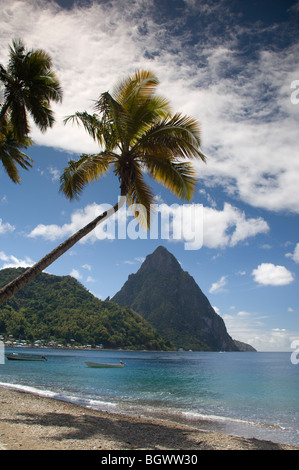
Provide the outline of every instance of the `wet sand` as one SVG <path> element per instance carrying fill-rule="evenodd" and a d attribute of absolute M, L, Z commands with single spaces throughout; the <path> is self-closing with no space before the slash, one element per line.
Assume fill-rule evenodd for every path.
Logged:
<path fill-rule="evenodd" d="M 14 391 L 0 387 L 0 450 L 133 450 L 233 450 L 299 450 L 299 448 L 267 441 L 232 436 L 224 434 L 196 430 L 190 427 L 165 421 L 107 413 L 53 399 L 41 397 L 29 393 Z"/>

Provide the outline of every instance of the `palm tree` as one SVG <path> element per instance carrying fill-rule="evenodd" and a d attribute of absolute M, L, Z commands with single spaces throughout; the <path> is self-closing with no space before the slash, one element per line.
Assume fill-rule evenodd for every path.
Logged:
<path fill-rule="evenodd" d="M 14 40 L 9 48 L 9 62 L 6 68 L 0 63 L 0 83 L 2 87 L 3 101 L 0 106 L 0 157 L 6 170 L 11 165 L 15 166 L 12 179 L 15 183 L 20 181 L 17 171 L 16 163 L 27 169 L 31 166 L 31 160 L 18 149 L 25 148 L 32 143 L 28 138 L 30 130 L 28 119 L 28 112 L 43 133 L 54 124 L 54 117 L 50 105 L 51 101 L 59 102 L 62 98 L 62 91 L 58 80 L 52 68 L 52 58 L 42 49 L 26 51 L 22 40 Z M 12 147 L 11 164 L 8 163 L 9 151 Z M 16 156 L 18 150 L 20 153 L 17 159 Z M 11 178 L 11 171 L 7 172 Z"/>
<path fill-rule="evenodd" d="M 17 166 L 18 165 L 27 170 L 32 166 L 33 160 L 19 149 L 22 148 L 26 148 L 31 145 L 32 145 L 32 141 L 29 137 L 25 136 L 21 139 L 16 139 L 11 122 L 7 122 L 6 120 L 3 120 L 3 124 L 0 128 L 0 159 L 6 172 L 10 178 L 14 183 L 20 183 L 20 178 Z"/>
<path fill-rule="evenodd" d="M 0 304 L 5 301 L 81 239 L 89 233 L 100 223 L 118 210 L 125 199 L 131 205 L 140 204 L 145 207 L 146 217 L 140 220 L 149 226 L 150 218 L 150 206 L 153 200 L 153 195 L 150 188 L 144 180 L 142 173 L 145 172 L 161 183 L 179 197 L 190 200 L 194 191 L 196 182 L 195 173 L 190 160 L 196 159 L 206 160 L 200 149 L 200 135 L 198 122 L 190 117 L 171 113 L 169 102 L 154 92 L 159 80 L 154 74 L 148 71 L 141 70 L 119 83 L 112 94 L 108 92 L 101 94 L 95 105 L 96 113 L 78 112 L 64 120 L 81 123 L 94 140 L 104 149 L 98 153 L 90 155 L 85 154 L 75 161 L 70 160 L 61 177 L 61 191 L 70 199 L 78 197 L 83 189 L 89 182 L 95 181 L 112 167 L 119 180 L 120 186 L 121 203 L 117 202 L 110 211 L 103 213 L 64 242 L 16 279 L 0 290 Z M 142 214 L 138 213 L 140 219 Z"/>

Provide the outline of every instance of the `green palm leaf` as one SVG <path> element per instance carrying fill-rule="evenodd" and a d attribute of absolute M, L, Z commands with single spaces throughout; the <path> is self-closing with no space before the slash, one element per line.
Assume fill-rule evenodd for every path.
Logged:
<path fill-rule="evenodd" d="M 78 112 L 73 115 L 71 115 L 65 118 L 64 121 L 65 124 L 71 121 L 74 123 L 79 124 L 81 123 L 90 136 L 102 146 L 106 142 L 103 139 L 103 135 L 102 122 L 96 114 L 91 115 L 86 112 Z"/>
<path fill-rule="evenodd" d="M 31 139 L 27 137 L 23 137 L 22 143 L 20 144 L 19 140 L 16 140 L 12 127 L 11 123 L 4 122 L 0 127 L 0 160 L 6 172 L 10 178 L 14 183 L 20 183 L 20 178 L 18 168 L 18 166 L 26 170 L 32 167 L 33 160 L 19 149 L 22 148 L 26 148 L 32 144 Z"/>
<path fill-rule="evenodd" d="M 64 169 L 64 171 L 60 179 L 60 191 L 64 193 L 69 199 L 77 198 L 88 183 L 95 181 L 101 176 L 109 170 L 111 163 L 115 160 L 115 156 L 110 153 L 102 152 L 102 153 L 91 155 L 82 155 L 79 160 L 75 161 L 71 160 L 68 163 L 68 167 Z"/>
<path fill-rule="evenodd" d="M 196 175 L 193 166 L 188 162 L 178 162 L 171 158 L 165 158 L 164 156 L 154 155 L 146 155 L 144 159 L 143 159 L 145 167 L 156 180 L 163 185 L 181 199 L 184 199 L 190 201 L 194 192 L 196 184 Z"/>
<path fill-rule="evenodd" d="M 140 167 L 136 165 L 136 168 L 134 180 L 127 194 L 127 201 L 132 210 L 134 215 L 138 220 L 141 226 L 145 229 L 150 228 L 151 210 L 151 206 L 154 201 L 154 196 L 149 186 L 145 182 Z"/>
<path fill-rule="evenodd" d="M 176 158 L 188 159 L 199 158 L 203 161 L 206 160 L 205 156 L 200 149 L 200 130 L 197 121 L 188 116 L 183 116 L 180 114 L 176 114 L 171 118 L 167 118 L 151 127 L 137 143 L 136 146 L 136 150 L 141 152 L 143 148 L 145 153 L 154 153 L 156 152 L 161 154 L 170 152 Z"/>

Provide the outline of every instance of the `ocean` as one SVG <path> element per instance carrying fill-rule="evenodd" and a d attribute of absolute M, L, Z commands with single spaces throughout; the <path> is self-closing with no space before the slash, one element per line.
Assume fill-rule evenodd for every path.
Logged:
<path fill-rule="evenodd" d="M 290 353 L 272 352 L 184 352 L 112 351 L 92 351 L 45 349 L 38 350 L 5 348 L 5 353 L 13 352 L 43 354 L 48 358 L 45 362 L 27 362 L 5 360 L 5 364 L 0 364 L 0 385 L 17 390 L 21 390 L 106 411 L 168 420 L 189 425 L 197 429 L 220 432 L 239 436 L 270 440 L 275 442 L 299 446 L 299 365 L 291 364 Z M 118 362 L 122 360 L 126 364 L 124 368 L 108 369 L 93 369 L 86 366 L 85 361 L 104 362 Z"/>

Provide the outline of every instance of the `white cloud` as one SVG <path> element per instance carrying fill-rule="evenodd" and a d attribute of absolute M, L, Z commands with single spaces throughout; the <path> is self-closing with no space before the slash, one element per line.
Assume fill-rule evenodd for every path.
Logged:
<path fill-rule="evenodd" d="M 223 210 L 203 206 L 201 213 L 203 220 L 194 227 L 190 217 L 193 213 L 187 211 L 192 206 L 175 204 L 170 206 L 164 203 L 157 206 L 156 211 L 161 213 L 160 232 L 145 232 L 141 229 L 136 229 L 131 211 L 124 207 L 115 215 L 109 218 L 81 241 L 82 242 L 108 239 L 112 240 L 119 237 L 154 238 L 162 238 L 174 241 L 172 237 L 176 234 L 176 241 L 188 241 L 195 239 L 203 240 L 203 245 L 209 248 L 219 248 L 232 247 L 249 238 L 268 231 L 269 227 L 266 221 L 261 218 L 246 218 L 246 215 L 237 208 L 225 203 Z M 53 241 L 73 234 L 103 212 L 112 206 L 105 204 L 99 205 L 94 203 L 75 211 L 71 216 L 71 221 L 61 226 L 54 224 L 47 225 L 39 223 L 27 236 L 33 238 L 40 237 Z M 124 231 L 123 235 L 119 235 L 121 231 Z M 195 227 L 199 233 L 195 232 Z"/>
<path fill-rule="evenodd" d="M 265 321 L 268 318 L 263 315 L 255 312 L 240 311 L 236 314 L 227 314 L 221 315 L 225 323 L 228 332 L 233 338 L 251 345 L 258 351 L 290 351 L 291 342 L 299 337 L 299 331 L 292 331 L 285 328 L 272 328 L 267 325 Z M 220 313 L 218 308 L 218 313 Z"/>
<path fill-rule="evenodd" d="M 210 248 L 216 248 L 228 246 L 234 246 L 248 238 L 255 236 L 260 233 L 265 233 L 269 231 L 269 227 L 266 221 L 260 217 L 247 219 L 245 213 L 225 202 L 223 210 L 218 210 L 214 208 L 206 207 L 204 208 L 203 219 L 203 241 L 204 245 Z"/>
<path fill-rule="evenodd" d="M 40 224 L 33 229 L 27 236 L 31 238 L 41 237 L 48 240 L 54 241 L 71 235 L 75 233 L 109 208 L 111 207 L 105 204 L 101 205 L 94 203 L 87 206 L 83 209 L 76 210 L 71 216 L 71 222 L 60 226 L 54 224 L 48 225 Z M 97 239 L 101 239 L 106 237 L 111 238 L 108 228 L 108 235 L 104 232 L 106 225 L 109 228 L 113 220 L 111 216 L 111 220 L 108 219 L 107 223 L 104 223 L 99 226 L 88 235 L 81 240 L 81 243 L 85 243 L 88 240 L 94 241 Z"/>
<path fill-rule="evenodd" d="M 3 233 L 11 232 L 15 230 L 15 227 L 10 224 L 6 222 L 7 223 L 3 223 L 2 219 L 0 217 L 0 234 L 5 234 Z"/>
<path fill-rule="evenodd" d="M 251 313 L 246 311 L 239 311 L 237 314 L 238 317 L 247 317 L 251 316 Z"/>
<path fill-rule="evenodd" d="M 70 276 L 71 276 L 78 280 L 81 279 L 82 279 L 82 277 L 80 273 L 77 269 L 72 269 L 71 273 L 70 271 Z"/>
<path fill-rule="evenodd" d="M 49 167 L 48 170 L 51 176 L 52 181 L 54 182 L 59 180 L 60 176 L 60 171 L 57 169 L 53 167 Z"/>
<path fill-rule="evenodd" d="M 269 232 L 269 226 L 263 218 L 246 218 L 246 214 L 230 204 L 225 203 L 221 211 L 213 207 L 205 207 L 204 205 L 199 213 L 202 219 L 200 224 L 197 219 L 197 226 L 190 223 L 186 223 L 190 218 L 187 211 L 182 212 L 182 205 L 176 204 L 172 206 L 165 204 L 159 205 L 159 210 L 162 215 L 161 219 L 163 224 L 168 224 L 170 214 L 173 218 L 173 228 L 176 234 L 181 233 L 181 241 L 196 239 L 202 238 L 202 245 L 211 248 L 219 248 L 232 247 L 245 240 L 256 235 Z M 202 231 L 202 234 L 195 234 L 195 230 Z M 162 227 L 161 233 L 166 230 Z"/>
<path fill-rule="evenodd" d="M 262 263 L 255 269 L 252 272 L 255 282 L 256 282 L 262 285 L 275 286 L 289 285 L 294 279 L 292 273 L 283 266 L 277 265 L 270 263 Z"/>
<path fill-rule="evenodd" d="M 136 257 L 132 260 L 127 260 L 123 261 L 124 264 L 135 265 L 133 264 L 139 263 L 143 263 L 143 262 L 145 259 L 145 257 Z"/>
<path fill-rule="evenodd" d="M 213 308 L 218 315 L 221 316 L 221 314 L 220 310 L 217 306 L 213 306 Z"/>
<path fill-rule="evenodd" d="M 239 271 L 235 274 L 242 276 L 246 275 L 246 271 L 245 270 L 241 270 Z"/>
<path fill-rule="evenodd" d="M 227 276 L 222 276 L 217 282 L 213 283 L 210 289 L 209 288 L 209 293 L 216 293 L 223 292 L 225 291 L 224 287 L 226 286 L 227 282 Z"/>
<path fill-rule="evenodd" d="M 24 259 L 20 259 L 16 257 L 13 255 L 6 255 L 2 250 L 0 253 L 0 261 L 4 262 L 0 269 L 3 269 L 13 267 L 15 268 L 20 267 L 29 267 L 33 265 L 34 263 L 31 258 L 26 256 Z"/>
<path fill-rule="evenodd" d="M 156 22 L 157 6 L 152 0 L 133 2 L 116 1 L 112 2 L 93 2 L 85 6 L 62 9 L 55 3 L 42 0 L 6 0 L 2 13 L 0 63 L 6 63 L 8 51 L 5 45 L 11 42 L 12 37 L 22 37 L 29 47 L 42 47 L 50 53 L 64 90 L 63 103 L 53 105 L 57 120 L 54 128 L 42 134 L 33 127 L 33 138 L 37 144 L 57 147 L 72 152 L 92 152 L 97 148 L 84 130 L 72 125 L 63 126 L 62 121 L 65 116 L 79 110 L 91 109 L 93 102 L 101 92 L 109 90 L 118 79 L 139 67 L 150 68 L 156 72 L 161 82 L 160 91 L 170 99 L 174 110 L 188 113 L 199 119 L 202 129 L 203 150 L 208 154 L 208 165 L 198 164 L 198 175 L 208 185 L 219 184 L 249 204 L 275 211 L 288 210 L 299 213 L 299 194 L 297 187 L 299 170 L 298 147 L 298 105 L 292 105 L 290 85 L 294 79 L 298 79 L 299 67 L 298 41 L 292 40 L 287 48 L 274 51 L 264 45 L 263 40 L 272 30 L 255 25 L 242 27 L 231 11 L 220 2 L 208 7 L 204 2 L 186 1 L 180 17 L 172 18 L 172 24 Z M 238 53 L 240 38 L 250 44 L 255 38 L 260 48 L 255 49 L 254 59 Z M 200 43 L 196 43 L 190 29 L 184 27 L 195 14 L 200 32 Z M 223 35 L 215 34 L 215 28 L 222 24 L 226 26 Z M 236 242 L 243 232 L 236 232 Z"/>
<path fill-rule="evenodd" d="M 290 258 L 297 263 L 299 263 L 299 243 L 297 243 L 295 249 L 293 253 L 287 253 L 285 256 Z"/>
<path fill-rule="evenodd" d="M 87 269 L 89 271 L 93 270 L 92 269 L 92 268 L 89 264 L 85 264 L 81 266 L 83 267 L 81 268 Z"/>

